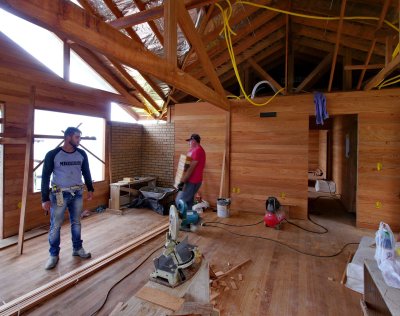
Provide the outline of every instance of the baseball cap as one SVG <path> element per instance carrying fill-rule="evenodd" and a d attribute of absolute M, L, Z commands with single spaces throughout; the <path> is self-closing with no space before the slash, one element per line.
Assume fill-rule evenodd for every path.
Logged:
<path fill-rule="evenodd" d="M 186 141 L 194 140 L 198 143 L 200 143 L 201 138 L 200 137 L 198 134 L 193 134 L 189 137 L 191 138 L 186 139 Z"/>

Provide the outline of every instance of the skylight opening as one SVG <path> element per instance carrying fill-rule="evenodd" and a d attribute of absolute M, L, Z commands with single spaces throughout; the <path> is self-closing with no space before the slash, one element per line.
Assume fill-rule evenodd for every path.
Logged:
<path fill-rule="evenodd" d="M 18 17 L 0 8 L 0 31 L 2 32 L 29 53 L 50 69 L 56 74 L 61 77 L 63 76 L 63 42 L 53 33 L 47 30 Z"/>
<path fill-rule="evenodd" d="M 76 83 L 106 91 L 118 94 L 118 92 L 109 84 L 78 55 L 73 51 L 71 49 L 70 56 L 70 81 Z"/>

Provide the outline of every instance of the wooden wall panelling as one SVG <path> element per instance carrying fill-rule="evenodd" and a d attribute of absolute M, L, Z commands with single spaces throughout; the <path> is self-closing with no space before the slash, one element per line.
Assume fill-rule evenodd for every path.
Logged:
<path fill-rule="evenodd" d="M 377 228 L 377 224 L 381 221 L 388 223 L 391 227 L 393 231 L 398 231 L 400 227 L 399 219 L 400 213 L 400 178 L 399 174 L 400 166 L 400 114 L 398 109 L 396 113 L 364 113 L 359 115 L 359 144 L 358 175 L 357 223 L 363 227 Z M 378 171 L 377 164 L 382 163 L 382 170 Z"/>
<path fill-rule="evenodd" d="M 232 208 L 245 211 L 253 211 L 263 214 L 265 210 L 265 202 L 268 196 L 275 196 L 283 202 L 297 205 L 290 210 L 290 216 L 298 218 L 307 218 L 307 181 L 308 159 L 308 115 L 304 113 L 279 112 L 275 118 L 260 118 L 260 112 L 265 112 L 264 108 L 252 106 L 236 106 L 232 108 L 231 147 L 231 186 L 236 188 L 236 192 L 232 193 Z M 285 101 L 279 98 L 280 103 Z M 267 110 L 276 111 L 271 108 Z"/>
<path fill-rule="evenodd" d="M 325 179 L 327 175 L 327 166 L 328 158 L 327 156 L 328 152 L 328 147 L 327 149 L 328 143 L 328 131 L 326 130 L 320 130 L 319 133 L 319 150 L 318 164 L 319 168 L 323 171 L 323 175 Z"/>
<path fill-rule="evenodd" d="M 174 113 L 175 133 L 175 142 L 174 169 L 175 171 L 181 153 L 186 154 L 188 150 L 188 142 L 184 141 L 193 133 L 198 133 L 201 137 L 201 144 L 206 153 L 206 164 L 204 172 L 204 180 L 200 189 L 203 199 L 207 201 L 214 206 L 216 205 L 220 187 L 221 174 L 224 148 L 225 148 L 226 112 L 208 103 L 203 102 L 191 104 L 179 104 L 175 105 Z"/>
<path fill-rule="evenodd" d="M 240 189 L 240 193 L 232 193 L 232 209 L 243 211 L 248 210 L 264 213 L 266 195 L 285 193 L 288 202 L 298 205 L 290 215 L 304 219 L 307 213 L 308 117 L 315 114 L 312 94 L 278 97 L 268 105 L 268 111 L 277 111 L 275 120 L 268 119 L 264 121 L 259 118 L 259 111 L 266 111 L 250 105 L 245 101 L 232 101 L 231 152 L 231 188 Z M 395 230 L 399 230 L 400 174 L 399 158 L 400 112 L 399 104 L 400 98 L 400 89 L 385 89 L 381 90 L 332 93 L 326 95 L 329 115 L 358 114 L 358 134 L 357 203 L 357 226 L 376 229 L 383 219 Z M 196 104 L 176 105 L 174 116 L 176 131 L 175 162 L 179 153 L 187 151 L 187 145 L 184 141 L 197 126 L 211 124 L 214 134 L 209 136 L 211 141 L 218 140 L 211 145 L 207 159 L 207 167 L 212 159 L 217 167 L 217 161 L 221 161 L 223 151 L 221 129 L 216 128 L 217 124 L 213 121 L 207 122 L 207 113 L 215 119 L 213 106 L 207 107 Z M 216 185 L 219 181 L 221 162 L 219 167 L 208 173 L 206 181 L 211 183 L 201 189 L 205 196 L 210 196 L 210 192 L 217 192 Z M 377 179 L 376 160 L 383 160 L 383 169 Z M 376 208 L 376 201 L 381 201 L 381 208 Z M 199 122 L 196 118 L 197 114 L 203 115 Z M 201 113 L 202 108 L 207 110 Z M 257 102 L 264 100 L 260 98 Z"/>
<path fill-rule="evenodd" d="M 333 137 L 333 142 L 332 147 L 333 151 L 332 168 L 332 179 L 336 185 L 336 193 L 341 194 L 343 190 L 342 186 L 344 181 L 343 177 L 343 173 L 345 161 L 344 152 L 345 151 L 344 144 L 344 138 L 345 134 L 344 127 L 344 116 L 335 116 L 333 123 L 333 131 L 332 129 Z"/>
<path fill-rule="evenodd" d="M 310 130 L 309 132 L 308 153 L 309 156 L 308 161 L 308 170 L 311 171 L 315 171 L 318 167 L 319 169 L 319 152 L 320 140 L 319 135 L 320 137 L 320 131 L 318 130 Z"/>

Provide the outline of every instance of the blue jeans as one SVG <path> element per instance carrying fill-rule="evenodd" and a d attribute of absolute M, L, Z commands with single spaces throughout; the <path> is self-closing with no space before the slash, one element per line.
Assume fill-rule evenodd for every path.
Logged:
<path fill-rule="evenodd" d="M 187 210 L 192 210 L 195 195 L 199 189 L 202 183 L 194 183 L 186 182 L 184 186 L 182 191 L 179 191 L 175 200 L 177 206 L 180 199 L 182 199 L 187 205 Z"/>
<path fill-rule="evenodd" d="M 50 229 L 48 238 L 50 246 L 49 252 L 51 256 L 58 256 L 60 251 L 60 234 L 61 226 L 64 220 L 65 209 L 68 207 L 71 229 L 73 249 L 78 250 L 82 248 L 81 231 L 81 215 L 83 204 L 83 190 L 78 190 L 73 193 L 67 191 L 63 192 L 63 206 L 57 206 L 56 195 L 53 191 L 50 194 L 51 207 L 50 214 Z"/>

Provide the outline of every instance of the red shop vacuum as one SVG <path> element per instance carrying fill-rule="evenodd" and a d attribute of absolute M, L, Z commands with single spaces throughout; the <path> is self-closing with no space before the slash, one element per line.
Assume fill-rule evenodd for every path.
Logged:
<path fill-rule="evenodd" d="M 280 229 L 280 226 L 282 222 L 286 219 L 285 213 L 281 208 L 281 206 L 277 198 L 273 197 L 269 197 L 266 201 L 266 213 L 264 217 L 264 220 L 265 226 L 271 227 L 276 229 Z"/>

